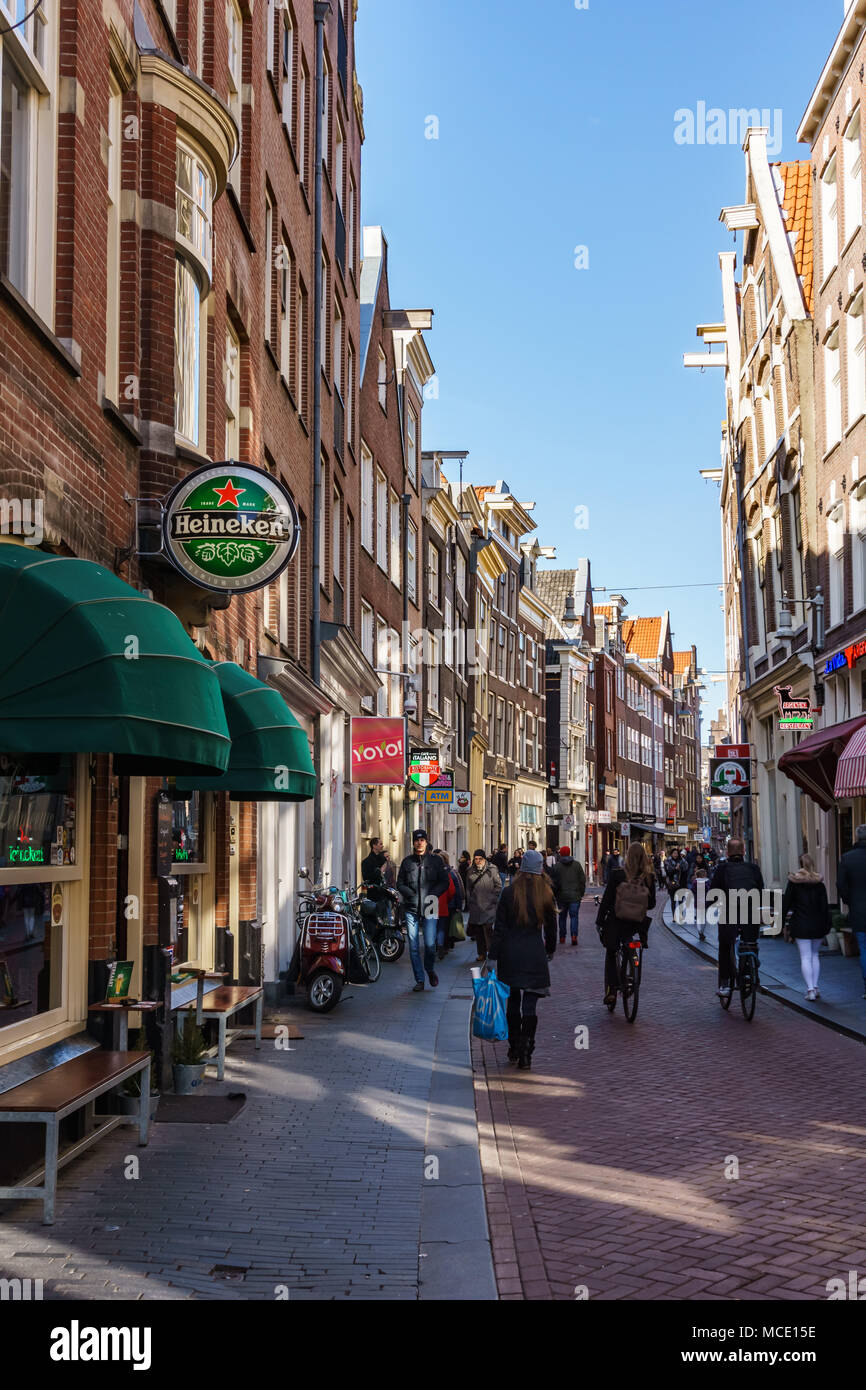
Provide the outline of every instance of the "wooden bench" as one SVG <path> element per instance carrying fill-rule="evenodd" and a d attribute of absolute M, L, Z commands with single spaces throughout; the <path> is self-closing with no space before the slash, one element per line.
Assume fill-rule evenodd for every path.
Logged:
<path fill-rule="evenodd" d="M 17 1199 L 35 1197 L 43 1201 L 43 1224 L 53 1224 L 58 1169 L 82 1152 L 106 1132 L 124 1124 L 139 1124 L 139 1145 L 148 1143 L 151 1053 L 147 1051 L 109 1052 L 95 1048 L 0 1094 L 0 1123 L 45 1123 L 45 1164 L 13 1187 L 0 1187 L 0 1198 Z M 141 1074 L 139 1112 L 137 1116 L 119 1115 L 94 1115 L 97 1126 L 60 1155 L 59 1150 L 59 1127 L 62 1120 L 76 1111 L 94 1103 L 98 1098 L 137 1074 Z"/>
<path fill-rule="evenodd" d="M 207 994 L 197 1009 L 197 1022 L 201 1019 L 216 1018 L 219 1028 L 218 1048 L 209 1050 L 208 1056 L 212 1057 L 215 1049 L 217 1054 L 217 1078 L 223 1081 L 224 1075 L 226 1045 L 235 1037 L 249 1030 L 243 1029 L 227 1030 L 227 1021 L 235 1014 L 251 1004 L 255 1003 L 255 1049 L 260 1050 L 264 994 L 263 986 L 222 986 Z M 186 1006 L 186 1012 L 192 1012 L 196 1005 L 191 1003 Z"/>

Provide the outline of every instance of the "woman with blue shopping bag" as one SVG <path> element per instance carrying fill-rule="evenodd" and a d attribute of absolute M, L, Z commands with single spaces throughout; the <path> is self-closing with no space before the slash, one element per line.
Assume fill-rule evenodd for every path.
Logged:
<path fill-rule="evenodd" d="M 535 1045 L 538 999 L 550 994 L 549 960 L 555 952 L 557 931 L 557 912 L 551 881 L 545 873 L 542 856 L 536 851 L 528 850 L 522 857 L 520 869 L 513 881 L 503 891 L 498 905 L 493 935 L 488 952 L 488 961 L 498 968 L 499 983 L 509 986 L 507 1008 L 508 1060 L 520 1069 L 529 1069 Z"/>

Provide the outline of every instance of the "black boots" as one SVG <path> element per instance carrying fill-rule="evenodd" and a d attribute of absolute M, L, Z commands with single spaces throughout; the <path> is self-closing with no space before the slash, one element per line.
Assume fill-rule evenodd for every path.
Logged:
<path fill-rule="evenodd" d="M 514 1064 L 518 1063 L 521 1023 L 519 1004 L 516 1010 L 511 1007 L 511 1001 L 509 998 L 506 1014 L 508 1030 L 508 1062 Z"/>
<path fill-rule="evenodd" d="M 535 1046 L 535 1036 L 538 1020 L 537 1016 L 522 1018 L 517 1061 L 518 1069 L 531 1069 L 531 1059 Z"/>

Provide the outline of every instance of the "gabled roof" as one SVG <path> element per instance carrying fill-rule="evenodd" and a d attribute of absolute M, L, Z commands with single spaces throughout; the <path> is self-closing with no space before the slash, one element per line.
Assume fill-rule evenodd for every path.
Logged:
<path fill-rule="evenodd" d="M 362 259 L 359 289 L 360 311 L 360 355 L 359 380 L 363 382 L 368 352 L 387 246 L 381 227 L 363 227 L 362 238 Z"/>
<path fill-rule="evenodd" d="M 549 570 L 537 572 L 536 580 L 536 593 L 552 612 L 557 619 L 561 619 L 564 613 L 568 595 L 574 595 L 576 570 Z"/>
<path fill-rule="evenodd" d="M 594 615 L 610 620 L 613 616 L 613 605 L 594 603 Z"/>
<path fill-rule="evenodd" d="M 806 307 L 810 315 L 813 311 L 814 271 L 812 209 L 812 193 L 813 185 L 810 162 L 806 161 L 793 161 L 772 166 L 777 183 L 781 182 L 780 201 L 797 273 L 801 281 Z"/>
<path fill-rule="evenodd" d="M 682 652 L 673 651 L 674 671 L 675 676 L 682 675 L 692 663 L 692 653 L 690 650 Z"/>
<path fill-rule="evenodd" d="M 641 659 L 655 659 L 660 655 L 663 619 L 659 616 L 647 618 L 625 618 L 623 624 L 623 642 L 627 653 L 634 655 Z"/>

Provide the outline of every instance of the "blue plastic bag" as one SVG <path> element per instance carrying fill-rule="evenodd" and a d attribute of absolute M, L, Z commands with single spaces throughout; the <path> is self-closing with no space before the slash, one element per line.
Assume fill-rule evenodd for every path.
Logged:
<path fill-rule="evenodd" d="M 506 1006 L 510 991 L 509 987 L 498 980 L 495 969 L 491 969 L 485 977 L 473 979 L 475 999 L 473 1026 L 473 1035 L 486 1040 L 506 1040 L 508 1036 L 506 1013 Z"/>

